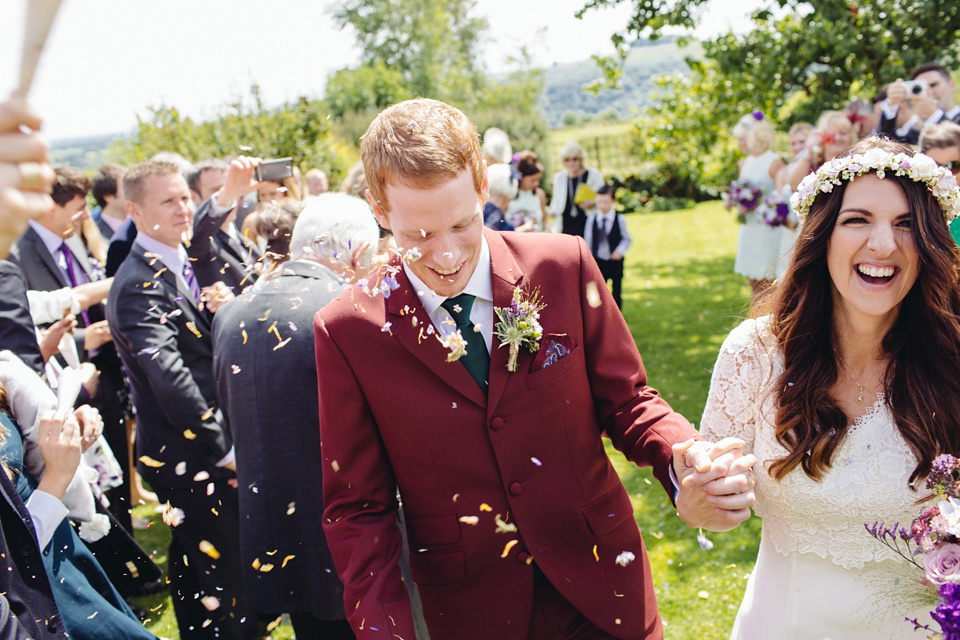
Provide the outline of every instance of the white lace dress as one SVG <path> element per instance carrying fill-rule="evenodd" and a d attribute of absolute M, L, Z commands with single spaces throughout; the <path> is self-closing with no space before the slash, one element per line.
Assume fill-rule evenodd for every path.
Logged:
<path fill-rule="evenodd" d="M 769 331 L 769 318 L 745 321 L 726 338 L 718 357 L 700 430 L 711 441 L 730 435 L 742 438 L 757 459 L 756 515 L 762 518 L 762 537 L 757 561 L 750 579 L 730 638 L 742 640 L 822 640 L 866 640 L 926 637 L 903 619 L 906 615 L 931 624 L 919 572 L 869 535 L 863 525 L 877 521 L 908 524 L 919 510 L 914 501 L 919 497 L 907 485 L 916 460 L 893 423 L 892 415 L 880 394 L 875 404 L 851 426 L 824 479 L 815 482 L 798 467 L 779 482 L 767 473 L 770 464 L 787 453 L 774 438 L 775 389 L 783 369 L 782 357 Z"/>

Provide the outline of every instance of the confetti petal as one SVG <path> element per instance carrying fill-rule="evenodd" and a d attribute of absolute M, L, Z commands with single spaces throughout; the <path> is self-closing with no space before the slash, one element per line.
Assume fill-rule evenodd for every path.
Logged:
<path fill-rule="evenodd" d="M 202 540 L 199 544 L 199 550 L 215 560 L 219 558 L 220 554 L 213 544 L 206 540 Z"/>
<path fill-rule="evenodd" d="M 515 546 L 519 541 L 515 539 L 510 541 L 506 544 L 500 558 L 506 558 L 513 546 Z"/>
<path fill-rule="evenodd" d="M 166 464 L 157 460 L 145 455 L 139 456 L 139 461 L 145 465 L 154 468 L 158 468 L 162 467 Z"/>

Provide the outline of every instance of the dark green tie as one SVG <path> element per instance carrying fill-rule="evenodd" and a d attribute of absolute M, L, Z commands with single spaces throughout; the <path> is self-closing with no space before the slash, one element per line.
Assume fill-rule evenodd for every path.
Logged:
<path fill-rule="evenodd" d="M 459 359 L 480 387 L 483 392 L 487 393 L 490 357 L 483 338 L 480 332 L 475 330 L 475 326 L 470 320 L 470 315 L 475 298 L 475 296 L 468 294 L 461 294 L 443 301 L 441 306 L 450 313 L 466 345 L 466 354 Z"/>

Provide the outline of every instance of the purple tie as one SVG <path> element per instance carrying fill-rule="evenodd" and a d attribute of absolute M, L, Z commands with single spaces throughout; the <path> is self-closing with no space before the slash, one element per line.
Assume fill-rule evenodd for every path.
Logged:
<path fill-rule="evenodd" d="M 190 265 L 189 259 L 184 262 L 183 272 L 183 276 L 196 302 L 199 303 L 201 296 L 201 291 L 191 265 Z"/>
<path fill-rule="evenodd" d="M 65 242 L 60 245 L 59 250 L 64 260 L 66 267 L 65 272 L 72 288 L 86 282 L 86 278 L 81 279 L 77 274 L 75 270 L 75 257 Z M 83 309 L 81 312 L 85 327 L 91 325 L 87 310 Z"/>

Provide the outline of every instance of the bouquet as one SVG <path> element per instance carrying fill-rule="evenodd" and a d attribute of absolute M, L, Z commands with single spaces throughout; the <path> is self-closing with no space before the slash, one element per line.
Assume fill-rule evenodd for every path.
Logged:
<path fill-rule="evenodd" d="M 724 204 L 727 210 L 737 209 L 737 213 L 738 221 L 742 224 L 746 222 L 746 215 L 756 210 L 760 203 L 763 195 L 763 190 L 759 187 L 747 181 L 732 181 L 728 190 L 723 196 Z"/>
<path fill-rule="evenodd" d="M 789 219 L 791 209 L 788 196 L 780 195 L 774 195 L 764 200 L 756 209 L 756 217 L 771 227 L 775 227 L 786 225 Z"/>
<path fill-rule="evenodd" d="M 878 522 L 864 526 L 871 535 L 923 572 L 922 582 L 936 593 L 936 606 L 930 616 L 940 625 L 940 632 L 930 636 L 947 640 L 960 640 L 960 460 L 945 453 L 934 460 L 931 472 L 926 481 L 926 486 L 939 499 L 936 505 L 926 507 L 907 529 L 895 524 L 891 529 Z M 934 630 L 928 626 L 907 618 L 918 629 Z"/>

